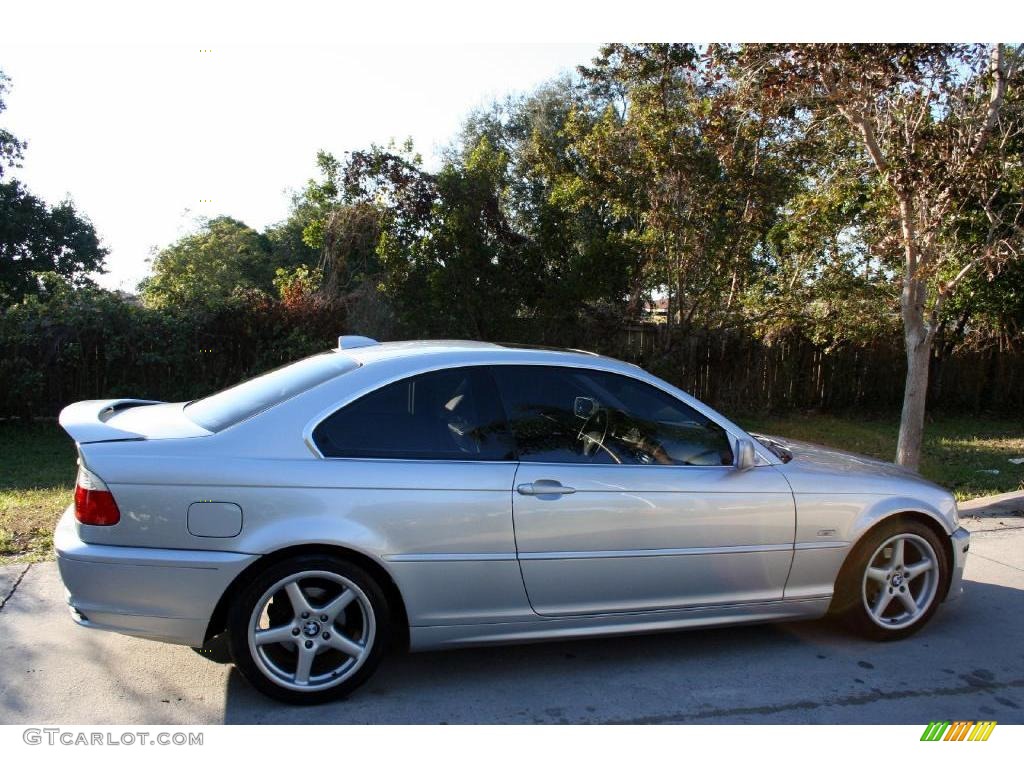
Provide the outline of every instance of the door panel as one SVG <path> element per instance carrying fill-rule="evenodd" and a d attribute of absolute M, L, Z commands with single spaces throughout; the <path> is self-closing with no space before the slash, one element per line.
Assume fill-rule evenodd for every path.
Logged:
<path fill-rule="evenodd" d="M 516 486 L 556 482 L 574 489 L 573 494 L 513 495 L 515 532 L 524 581 L 534 611 L 549 615 L 661 609 L 704 605 L 781 599 L 792 556 L 795 516 L 793 497 L 783 476 L 770 465 L 739 472 L 730 467 L 654 467 L 561 465 L 521 463 L 515 479 Z"/>
<path fill-rule="evenodd" d="M 725 429 L 668 393 L 632 376 L 578 367 L 494 366 L 492 371 L 515 442 L 520 465 L 516 473 L 513 512 L 518 553 L 524 581 L 533 608 L 540 614 L 555 615 L 662 609 L 781 599 L 792 558 L 795 523 L 794 500 L 786 479 L 772 465 L 737 471 L 733 466 L 733 445 Z"/>
<path fill-rule="evenodd" d="M 532 606 L 539 614 L 555 616 L 653 610 L 763 601 L 781 598 L 782 591 L 769 588 L 770 584 L 784 582 L 789 569 L 792 553 L 788 550 L 784 552 L 748 554 L 687 555 L 640 557 L 626 555 L 616 558 L 521 561 Z"/>

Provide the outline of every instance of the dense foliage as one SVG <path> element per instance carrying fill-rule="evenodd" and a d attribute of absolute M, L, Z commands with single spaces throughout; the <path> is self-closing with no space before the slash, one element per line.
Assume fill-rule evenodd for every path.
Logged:
<path fill-rule="evenodd" d="M 41 290 L 41 275 L 48 273 L 60 276 L 79 286 L 92 285 L 89 275 L 100 270 L 106 254 L 91 223 L 80 214 L 69 199 L 52 207 L 30 193 L 16 180 L 0 181 L 0 302 L 9 303 Z"/>
<path fill-rule="evenodd" d="M 96 288 L 74 288 L 61 280 L 49 280 L 47 289 L 6 310 L 0 317 L 0 416 L 55 415 L 64 404 L 82 399 L 109 397 L 137 397 L 181 401 L 203 396 L 245 378 L 332 346 L 345 320 L 339 309 L 300 290 L 289 294 L 289 301 L 274 300 L 257 291 L 240 292 L 217 306 L 186 312 L 171 312 L 149 307 Z"/>

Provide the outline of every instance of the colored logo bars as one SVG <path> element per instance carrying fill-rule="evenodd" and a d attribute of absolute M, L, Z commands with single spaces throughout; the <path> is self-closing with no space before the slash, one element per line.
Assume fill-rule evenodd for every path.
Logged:
<path fill-rule="evenodd" d="M 981 721 L 977 722 L 969 721 L 934 721 L 929 723 L 920 739 L 922 741 L 987 741 L 997 723 L 993 721 Z"/>

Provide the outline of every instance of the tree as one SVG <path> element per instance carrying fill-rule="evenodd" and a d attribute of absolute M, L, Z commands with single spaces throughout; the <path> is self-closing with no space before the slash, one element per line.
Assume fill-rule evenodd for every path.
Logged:
<path fill-rule="evenodd" d="M 153 262 L 151 275 L 140 284 L 140 291 L 146 304 L 153 307 L 214 307 L 240 289 L 257 289 L 271 293 L 278 265 L 274 262 L 267 238 L 238 220 L 224 216 L 205 221 L 197 232 L 185 236 L 158 253 Z"/>
<path fill-rule="evenodd" d="M 945 303 L 969 275 L 981 269 L 995 270 L 999 264 L 1018 257 L 1023 239 L 1019 187 L 1015 195 L 1005 187 L 1021 160 L 1011 150 L 1022 129 L 1018 83 L 1022 49 L 1009 51 L 1002 45 L 858 45 L 746 45 L 737 53 L 738 76 L 748 94 L 794 116 L 795 131 L 835 118 L 844 122 L 860 147 L 862 160 L 856 172 L 869 175 L 875 216 L 869 240 L 900 283 L 900 311 L 908 365 L 896 460 L 915 470 L 919 462 L 923 431 L 930 355 Z"/>
<path fill-rule="evenodd" d="M 774 140 L 778 120 L 737 104 L 720 62 L 685 44 L 604 45 L 592 66 L 579 68 L 594 111 L 590 123 L 570 122 L 577 153 L 587 161 L 579 177 L 578 189 L 611 212 L 620 225 L 613 230 L 635 257 L 630 294 L 630 314 L 639 314 L 641 298 L 651 290 L 664 291 L 669 305 L 668 324 L 722 326 L 738 317 L 739 299 L 752 272 L 754 248 L 775 221 L 780 205 L 793 188 L 784 144 Z"/>
<path fill-rule="evenodd" d="M 16 137 L 6 129 L 0 127 L 0 178 L 3 177 L 5 167 L 18 167 L 19 163 L 22 158 L 26 143 Z M 10 87 L 10 80 L 1 69 L 0 72 L 0 114 L 7 109 L 3 97 Z"/>
<path fill-rule="evenodd" d="M 101 247 L 93 225 L 77 211 L 70 199 L 52 207 L 33 195 L 16 180 L 0 181 L 0 303 L 9 304 L 39 290 L 41 273 L 54 273 L 69 280 L 74 285 L 89 284 L 88 274 L 101 271 L 107 251 Z M 0 180 L 3 176 L 5 167 L 18 167 L 26 143 L 0 127 Z M 0 114 L 7 108 L 2 98 L 9 87 L 9 79 L 0 70 Z"/>
<path fill-rule="evenodd" d="M 320 277 L 319 292 L 324 299 L 337 300 L 360 288 L 363 281 L 377 276 L 380 270 L 377 249 L 381 233 L 381 210 L 376 201 L 364 196 L 342 178 L 343 171 L 350 176 L 352 164 L 358 164 L 365 153 L 358 153 L 346 166 L 331 154 L 322 150 L 317 153 L 316 162 L 320 177 L 308 180 L 302 191 L 293 196 L 289 226 L 300 230 L 303 245 L 313 255 L 308 264 L 318 263 L 316 272 Z M 376 154 L 379 150 L 373 149 L 369 154 Z"/>
<path fill-rule="evenodd" d="M 614 44 L 604 46 L 590 67 L 579 67 L 590 100 L 574 112 L 567 128 L 584 163 L 577 190 L 594 204 L 602 203 L 615 222 L 611 232 L 624 250 L 633 255 L 627 314 L 638 320 L 648 290 L 659 283 L 675 290 L 676 297 L 687 289 L 675 284 L 675 276 L 683 274 L 682 262 L 696 250 L 689 241 L 694 198 L 705 190 L 697 189 L 693 179 L 706 169 L 706 155 L 700 151 L 692 108 L 696 100 L 696 51 L 689 44 L 655 44 L 635 46 Z"/>
<path fill-rule="evenodd" d="M 319 257 L 319 252 L 305 242 L 303 235 L 305 224 L 304 220 L 293 213 L 287 219 L 266 228 L 263 233 L 266 239 L 273 263 L 276 267 L 291 269 L 304 265 L 315 264 Z"/>
<path fill-rule="evenodd" d="M 471 163 L 483 140 L 507 158 L 496 197 L 508 225 L 520 235 L 516 258 L 514 296 L 517 316 L 532 321 L 537 340 L 544 340 L 549 332 L 556 341 L 566 328 L 583 324 L 590 318 L 621 315 L 629 292 L 631 266 L 636 256 L 614 238 L 617 221 L 604 202 L 588 196 L 579 181 L 586 165 L 568 125 L 573 121 L 583 133 L 592 122 L 588 95 L 571 79 L 563 77 L 525 96 L 496 103 L 471 115 L 447 156 L 451 164 L 463 167 Z"/>
<path fill-rule="evenodd" d="M 801 133 L 784 133 L 774 140 L 784 143 L 791 157 L 792 191 L 779 208 L 775 223 L 755 248 L 753 269 L 744 298 L 746 319 L 756 335 L 769 341 L 795 332 L 830 350 L 846 345 L 863 345 L 880 338 L 895 338 L 899 333 L 898 290 L 894 290 L 888 266 L 873 249 L 869 235 L 875 211 L 871 203 L 872 183 L 860 170 L 862 157 L 844 124 L 829 120 Z"/>
<path fill-rule="evenodd" d="M 103 271 L 103 262 L 107 252 L 101 245 L 93 225 L 77 211 L 69 199 L 52 207 L 30 193 L 16 180 L 0 182 L 0 303 L 9 304 L 39 290 L 41 273 L 56 273 L 78 286 L 91 284 L 88 274 Z"/>
<path fill-rule="evenodd" d="M 508 155 L 483 135 L 463 159 L 449 159 L 435 175 L 424 170 L 409 146 L 397 153 L 380 148 L 353 153 L 344 171 L 345 199 L 353 212 L 372 204 L 380 210 L 380 237 L 375 251 L 380 261 L 382 289 L 408 328 L 420 334 L 493 338 L 508 333 L 509 319 L 517 314 L 526 238 L 510 224 L 502 198 L 508 183 Z"/>

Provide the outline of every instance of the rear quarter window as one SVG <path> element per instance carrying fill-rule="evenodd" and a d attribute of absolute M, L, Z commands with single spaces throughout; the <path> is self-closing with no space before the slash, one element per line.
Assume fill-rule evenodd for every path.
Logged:
<path fill-rule="evenodd" d="M 313 432 L 313 440 L 322 454 L 330 458 L 368 458 L 503 461 L 514 459 L 514 448 L 492 379 L 484 366 L 445 369 L 417 375 L 384 386 L 341 408 L 318 425 Z"/>
<path fill-rule="evenodd" d="M 278 368 L 206 397 L 194 401 L 185 406 L 184 412 L 191 421 L 212 432 L 218 432 L 279 404 L 333 378 L 358 368 L 359 364 L 350 358 L 332 351 L 318 354 Z"/>

